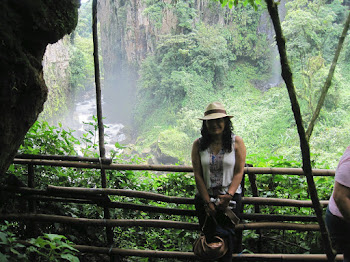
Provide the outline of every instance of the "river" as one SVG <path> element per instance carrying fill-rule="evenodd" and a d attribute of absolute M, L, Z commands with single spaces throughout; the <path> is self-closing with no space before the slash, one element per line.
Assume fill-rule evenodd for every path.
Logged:
<path fill-rule="evenodd" d="M 87 134 L 88 138 L 98 144 L 98 131 L 95 132 L 95 128 L 97 128 L 97 120 L 93 120 L 97 118 L 96 105 L 96 100 L 94 90 L 85 92 L 85 93 L 78 98 L 75 104 L 73 115 L 73 120 L 74 130 L 74 135 L 77 137 L 83 137 L 83 134 Z M 116 142 L 120 143 L 125 140 L 125 136 L 122 131 L 124 125 L 120 123 L 116 123 L 106 118 L 103 119 L 105 128 L 104 129 L 105 137 L 104 135 L 105 141 L 106 155 L 108 156 L 112 149 L 116 150 L 115 145 Z M 81 155 L 81 147 L 85 147 L 82 145 L 77 148 Z M 102 96 L 102 107 L 103 109 L 104 102 Z M 91 131 L 95 135 L 93 136 L 91 135 Z"/>

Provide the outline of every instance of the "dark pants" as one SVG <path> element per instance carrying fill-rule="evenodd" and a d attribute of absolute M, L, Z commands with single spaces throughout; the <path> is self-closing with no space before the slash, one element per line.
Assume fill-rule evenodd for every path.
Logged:
<path fill-rule="evenodd" d="M 338 253 L 343 253 L 344 255 L 344 262 L 350 262 L 350 223 L 345 221 L 341 218 L 334 215 L 330 212 L 328 208 L 327 207 L 326 213 L 325 220 L 328 231 L 329 232 L 333 247 Z"/>
<path fill-rule="evenodd" d="M 217 261 L 225 262 L 232 261 L 232 255 L 236 240 L 235 235 L 234 228 L 235 230 L 235 225 L 231 221 L 222 211 L 218 210 L 215 217 L 217 224 L 215 222 L 212 218 L 208 217 L 207 220 L 206 225 L 203 227 L 207 214 L 206 215 L 203 199 L 197 194 L 195 198 L 195 206 L 197 214 L 199 220 L 199 224 L 201 229 L 203 228 L 203 232 L 205 235 L 208 242 L 213 241 L 215 236 L 219 236 L 223 238 L 227 241 L 228 245 L 228 250 L 226 254 L 221 258 Z M 241 210 L 241 194 L 235 194 L 233 200 L 236 201 L 236 206 L 233 210 L 239 218 L 239 210 Z"/>

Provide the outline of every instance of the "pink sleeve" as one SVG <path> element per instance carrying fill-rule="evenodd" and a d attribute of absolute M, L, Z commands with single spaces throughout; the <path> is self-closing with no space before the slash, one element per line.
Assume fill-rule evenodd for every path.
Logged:
<path fill-rule="evenodd" d="M 340 160 L 336 170 L 335 177 L 335 181 L 345 186 L 350 188 L 350 146 L 349 146 L 344 153 Z M 335 202 L 332 192 L 332 195 L 329 202 L 329 209 L 332 214 L 339 217 L 343 217 Z"/>
<path fill-rule="evenodd" d="M 349 146 L 340 160 L 338 166 L 336 170 L 335 180 L 339 183 L 347 187 L 350 187 L 350 148 Z"/>

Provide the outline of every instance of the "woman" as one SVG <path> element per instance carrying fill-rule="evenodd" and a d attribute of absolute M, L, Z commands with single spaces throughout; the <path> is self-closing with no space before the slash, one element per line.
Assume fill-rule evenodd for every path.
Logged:
<path fill-rule="evenodd" d="M 232 129 L 231 116 L 227 115 L 224 106 L 218 102 L 213 102 L 207 106 L 203 118 L 199 118 L 203 121 L 201 132 L 202 137 L 194 141 L 192 149 L 192 162 L 196 184 L 198 192 L 196 195 L 195 204 L 199 220 L 200 227 L 202 228 L 207 216 L 209 217 L 204 228 L 204 233 L 208 241 L 211 241 L 216 234 L 227 239 L 229 247 L 227 254 L 219 261 L 232 261 L 232 255 L 234 243 L 234 225 L 229 218 L 225 215 L 225 211 L 229 206 L 230 202 L 232 203 L 236 202 L 233 211 L 237 214 L 240 209 L 241 203 L 241 188 L 240 184 L 243 177 L 246 154 L 246 149 L 242 138 L 233 134 Z"/>
<path fill-rule="evenodd" d="M 333 247 L 339 253 L 344 253 L 344 262 L 350 262 L 350 146 L 348 146 L 340 160 L 337 167 L 335 174 L 335 179 L 333 192 L 330 199 L 329 204 L 326 211 L 325 221 L 332 241 Z"/>

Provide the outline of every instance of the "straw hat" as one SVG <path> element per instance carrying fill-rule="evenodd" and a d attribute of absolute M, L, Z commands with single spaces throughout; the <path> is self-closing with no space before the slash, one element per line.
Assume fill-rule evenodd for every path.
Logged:
<path fill-rule="evenodd" d="M 219 102 L 212 102 L 214 103 L 210 103 L 207 107 L 204 114 L 204 117 L 198 119 L 203 120 L 208 120 L 222 118 L 227 117 L 231 118 L 234 116 L 227 115 L 224 106 Z"/>

